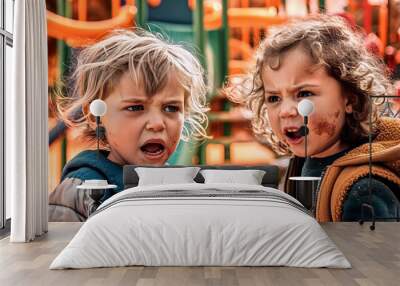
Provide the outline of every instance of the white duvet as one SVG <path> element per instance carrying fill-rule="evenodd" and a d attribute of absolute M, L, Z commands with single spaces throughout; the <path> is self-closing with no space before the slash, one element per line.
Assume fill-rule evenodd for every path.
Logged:
<path fill-rule="evenodd" d="M 156 186 L 144 186 L 128 189 L 110 198 L 101 205 L 94 215 L 89 218 L 72 240 L 50 265 L 50 269 L 108 267 L 135 265 L 158 266 L 279 266 L 351 268 L 350 264 L 341 252 L 330 239 L 313 217 L 307 214 L 299 202 L 279 190 L 255 185 L 221 184 L 200 184 L 194 183 Z"/>

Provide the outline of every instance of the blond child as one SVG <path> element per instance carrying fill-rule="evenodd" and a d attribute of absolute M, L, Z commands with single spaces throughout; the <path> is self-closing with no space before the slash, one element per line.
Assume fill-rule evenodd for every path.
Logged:
<path fill-rule="evenodd" d="M 84 221 L 95 208 L 95 204 L 85 191 L 75 188 L 85 180 L 94 179 L 107 180 L 109 184 L 117 185 L 117 189 L 106 192 L 101 201 L 105 200 L 114 194 L 123 190 L 122 175 L 122 166 L 127 164 L 142 165 L 164 165 L 175 150 L 180 139 L 196 138 L 200 139 L 206 136 L 205 128 L 207 124 L 206 107 L 206 90 L 202 67 L 194 56 L 180 45 L 170 44 L 154 35 L 143 31 L 114 31 L 109 37 L 81 51 L 78 57 L 76 70 L 73 76 L 73 96 L 60 98 L 58 107 L 61 118 L 70 126 L 80 128 L 82 136 L 90 140 L 96 140 L 96 129 L 95 118 L 89 112 L 90 103 L 97 99 L 101 99 L 107 104 L 107 113 L 100 119 L 105 131 L 101 139 L 103 148 L 98 156 L 95 150 L 83 151 L 67 163 L 62 174 L 61 182 L 49 196 L 50 209 L 49 214 L 50 221 Z M 76 110 L 81 110 L 80 115 L 76 116 Z"/>
<path fill-rule="evenodd" d="M 246 103 L 253 112 L 252 126 L 255 133 L 267 140 L 277 153 L 292 155 L 285 182 L 285 191 L 294 195 L 294 185 L 288 178 L 292 176 L 313 176 L 322 177 L 316 196 L 316 216 L 319 221 L 358 220 L 361 216 L 361 204 L 369 202 L 368 135 L 369 103 L 373 96 L 390 94 L 391 85 L 387 78 L 383 64 L 367 51 L 364 45 L 362 36 L 353 31 L 340 17 L 321 15 L 305 19 L 297 20 L 271 30 L 268 36 L 260 46 L 257 55 L 255 68 L 250 75 L 251 88 L 244 94 L 233 96 L 233 100 Z M 377 112 L 377 106 L 372 104 L 372 119 L 373 128 L 372 139 L 372 203 L 377 217 L 392 217 L 396 215 L 400 193 L 400 119 L 380 118 Z M 305 140 L 300 128 L 303 124 L 303 117 L 298 113 L 297 105 L 304 98 L 311 100 L 315 108 L 309 117 L 308 152 L 309 157 L 305 160 Z"/>

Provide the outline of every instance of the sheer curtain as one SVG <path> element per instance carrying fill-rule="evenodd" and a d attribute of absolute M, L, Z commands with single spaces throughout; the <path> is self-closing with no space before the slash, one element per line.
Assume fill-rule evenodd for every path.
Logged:
<path fill-rule="evenodd" d="M 14 60 L 13 83 L 14 93 L 6 96 L 6 187 L 11 189 L 11 242 L 28 242 L 43 234 L 48 228 L 47 209 L 48 201 L 47 197 L 48 187 L 48 125 L 47 60 L 47 29 L 45 0 L 17 0 L 15 4 L 14 33 L 14 45 L 13 52 Z"/>

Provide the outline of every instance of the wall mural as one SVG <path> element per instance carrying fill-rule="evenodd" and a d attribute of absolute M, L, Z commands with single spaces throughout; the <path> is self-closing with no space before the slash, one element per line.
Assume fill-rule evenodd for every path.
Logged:
<path fill-rule="evenodd" d="M 320 180 L 326 170 L 312 170 L 312 158 L 329 158 L 329 166 L 338 158 L 361 148 L 368 138 L 364 125 L 368 120 L 368 98 L 372 98 L 379 117 L 400 118 L 400 65 L 399 22 L 400 1 L 224 1 L 212 0 L 204 1 L 204 9 L 197 10 L 193 1 L 56 1 L 48 0 L 49 102 L 49 172 L 50 212 L 59 220 L 84 220 L 105 200 L 123 189 L 122 165 L 176 166 L 180 165 L 236 166 L 277 165 L 276 186 L 294 196 L 299 183 L 289 178 L 317 177 L 312 197 L 307 198 L 309 207 L 320 221 L 328 220 L 324 209 L 315 209 L 319 189 L 333 187 L 325 180 Z M 309 54 L 296 48 L 295 33 L 304 33 L 304 39 L 310 36 L 301 19 L 317 13 L 339 16 L 340 24 L 323 17 L 316 21 L 314 43 L 302 42 Z M 307 74 L 318 61 L 327 63 L 328 68 L 313 73 L 309 80 L 316 80 L 320 86 L 300 89 L 286 93 L 283 88 Z M 108 190 L 100 194 L 76 192 L 70 203 L 81 207 L 73 212 L 60 209 L 69 191 L 87 182 Z M 318 28 L 318 24 L 344 31 L 343 49 L 335 48 Z M 360 214 L 353 205 L 348 210 L 335 219 L 355 220 Z M 387 184 L 388 189 L 395 187 L 399 180 L 397 170 L 392 169 Z M 313 108 L 303 114 L 297 106 L 306 96 Z M 381 135 L 389 129 L 392 123 L 384 120 L 376 122 Z M 355 51 L 347 44 L 355 39 L 360 48 Z M 297 30 L 290 24 L 294 19 L 300 22 Z M 103 100 L 99 105 L 90 105 L 96 100 Z M 256 50 L 264 57 L 256 59 Z M 385 71 L 377 60 L 385 63 Z"/>

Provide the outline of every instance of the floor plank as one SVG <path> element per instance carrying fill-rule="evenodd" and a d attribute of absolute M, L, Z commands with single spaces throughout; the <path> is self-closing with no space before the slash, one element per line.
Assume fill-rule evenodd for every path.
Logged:
<path fill-rule="evenodd" d="M 81 227 L 81 223 L 50 223 L 49 232 L 31 243 L 10 243 L 8 238 L 0 240 L 0 285 L 4 286 L 13 285 L 82 285 L 86 286 L 95 285 L 177 286 L 184 285 L 207 286 L 225 285 L 230 286 L 298 285 L 312 286 L 327 285 L 383 286 L 399 285 L 398 274 L 400 270 L 400 224 L 395 222 L 377 223 L 376 231 L 370 231 L 368 224 L 361 226 L 356 223 L 330 223 L 322 225 L 329 236 L 343 252 L 352 264 L 353 269 L 315 269 L 280 267 L 146 267 L 142 266 L 77 270 L 48 270 L 49 265 Z"/>

